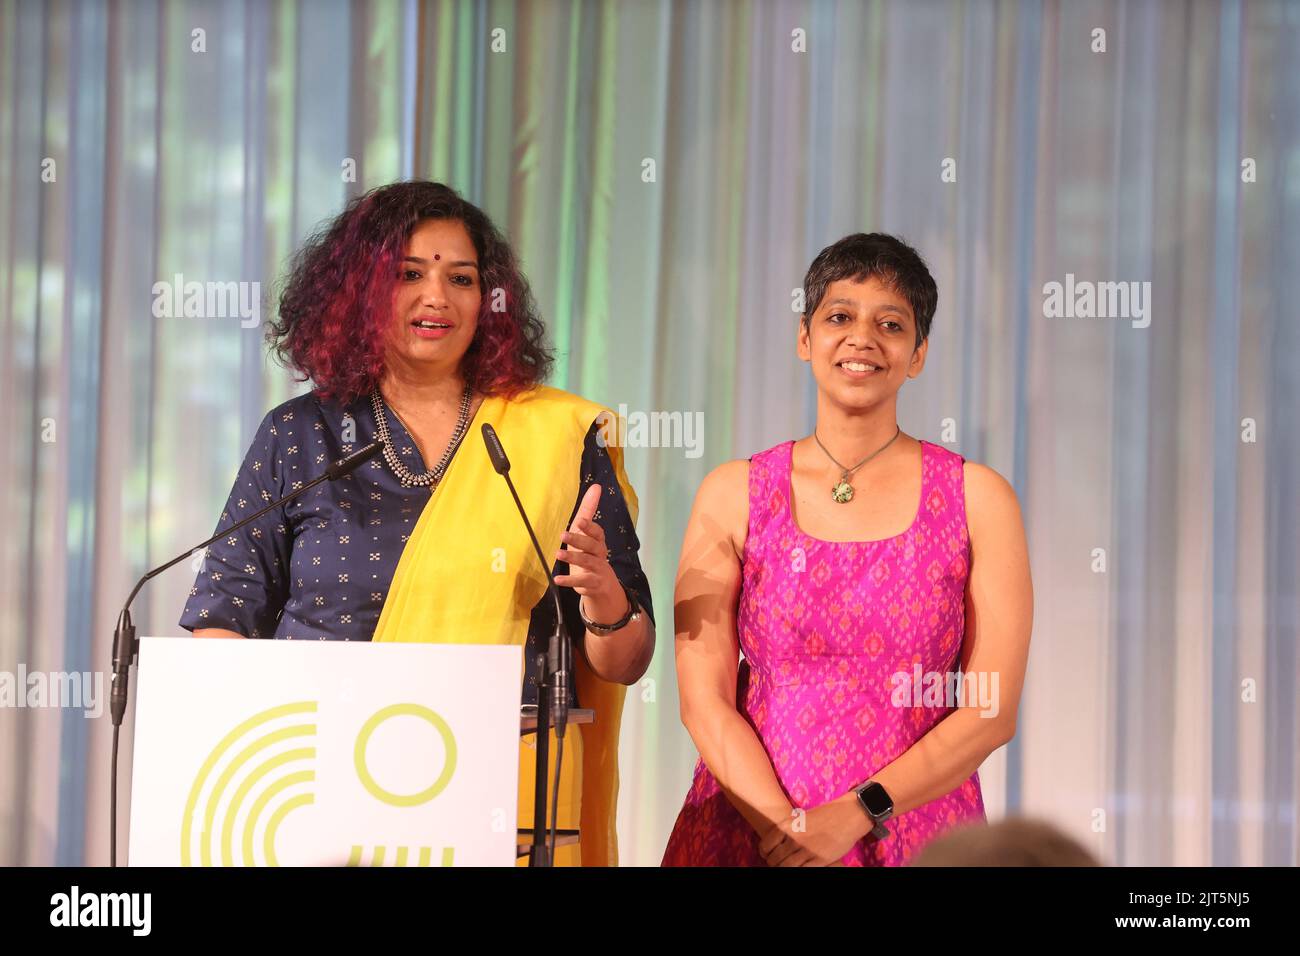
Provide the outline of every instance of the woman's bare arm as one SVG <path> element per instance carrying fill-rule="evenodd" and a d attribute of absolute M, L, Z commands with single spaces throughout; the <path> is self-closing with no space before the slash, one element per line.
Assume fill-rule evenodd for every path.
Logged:
<path fill-rule="evenodd" d="M 682 719 L 703 760 L 731 802 L 760 835 L 791 816 L 792 805 L 780 785 L 766 750 L 751 726 L 737 710 L 736 691 L 739 652 L 736 613 L 741 583 L 741 555 L 748 523 L 748 461 L 726 463 L 708 475 L 698 491 L 686 531 L 675 586 L 675 651 Z"/>
<path fill-rule="evenodd" d="M 986 465 L 965 464 L 967 517 L 972 553 L 966 593 L 966 627 L 960 667 L 975 688 L 983 687 L 990 695 L 983 706 L 960 706 L 874 777 L 893 796 L 896 813 L 903 813 L 949 792 L 974 773 L 991 752 L 1012 739 L 1016 731 L 1018 706 L 1026 669 L 1033 614 L 1032 586 L 1025 533 L 1017 497 L 1009 483 Z"/>
<path fill-rule="evenodd" d="M 205 628 L 201 629 L 195 629 L 192 633 L 194 637 L 207 638 L 235 638 L 244 639 L 245 635 L 230 630 L 218 628 Z"/>

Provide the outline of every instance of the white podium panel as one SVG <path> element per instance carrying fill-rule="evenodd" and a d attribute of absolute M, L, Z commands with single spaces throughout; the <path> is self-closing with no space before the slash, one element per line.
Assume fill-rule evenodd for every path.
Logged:
<path fill-rule="evenodd" d="M 166 866 L 289 865 L 509 866 L 515 864 L 522 648 L 513 646 L 173 638 L 142 638 L 139 657 L 131 799 L 129 864 Z"/>

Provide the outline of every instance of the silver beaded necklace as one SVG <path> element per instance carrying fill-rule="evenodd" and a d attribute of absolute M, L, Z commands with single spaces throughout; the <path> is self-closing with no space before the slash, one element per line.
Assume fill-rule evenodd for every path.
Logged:
<path fill-rule="evenodd" d="M 442 478 L 455 452 L 469 427 L 472 387 L 467 384 L 461 400 L 457 423 L 448 445 L 439 461 L 434 468 L 419 475 L 413 474 L 401 461 L 394 449 L 385 411 L 387 406 L 377 385 L 372 392 L 371 399 L 379 438 L 383 443 L 383 456 L 404 487 L 418 486 L 435 487 Z"/>

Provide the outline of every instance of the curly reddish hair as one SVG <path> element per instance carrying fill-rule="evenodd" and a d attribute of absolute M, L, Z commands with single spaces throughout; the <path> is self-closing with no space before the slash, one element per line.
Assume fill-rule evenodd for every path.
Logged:
<path fill-rule="evenodd" d="M 316 395 L 346 404 L 375 387 L 384 369 L 383 343 L 397 294 L 399 267 L 414 227 L 426 220 L 455 220 L 465 227 L 477 252 L 482 300 L 475 335 L 459 371 L 478 393 L 511 397 L 546 380 L 552 359 L 534 299 L 510 246 L 485 213 L 445 184 L 415 179 L 386 185 L 354 198 L 343 211 L 313 234 L 294 256 L 280 296 L 278 321 L 270 324 L 266 338 L 279 362 L 313 383 Z"/>

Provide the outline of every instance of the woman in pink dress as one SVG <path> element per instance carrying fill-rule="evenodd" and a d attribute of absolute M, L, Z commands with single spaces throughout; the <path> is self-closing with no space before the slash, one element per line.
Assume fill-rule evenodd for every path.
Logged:
<path fill-rule="evenodd" d="M 917 252 L 892 236 L 855 234 L 821 251 L 807 272 L 797 346 L 818 387 L 815 433 L 717 468 L 701 484 L 686 532 L 675 590 L 676 651 L 682 718 L 701 755 L 689 793 L 667 844 L 664 865 L 902 866 L 944 829 L 986 819 L 977 770 L 987 756 L 1014 736 L 1032 619 L 1032 592 L 1024 533 L 1015 492 L 997 473 L 939 445 L 901 434 L 896 418 L 897 393 L 923 369 L 937 298 L 936 284 Z"/>

